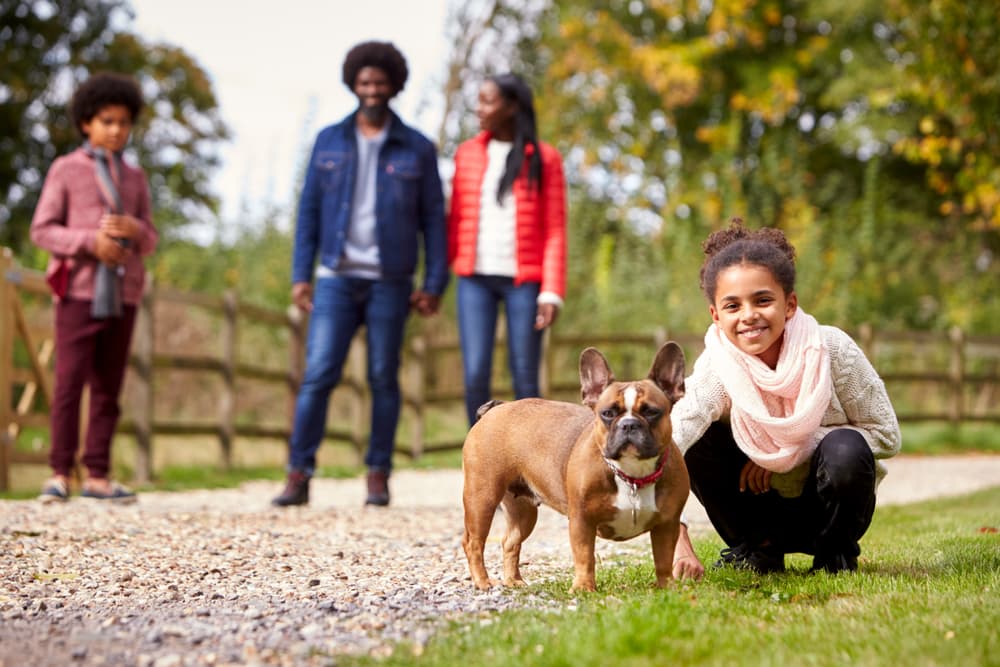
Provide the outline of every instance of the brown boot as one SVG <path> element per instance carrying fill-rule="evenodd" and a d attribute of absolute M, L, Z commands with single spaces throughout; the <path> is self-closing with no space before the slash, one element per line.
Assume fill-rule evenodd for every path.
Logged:
<path fill-rule="evenodd" d="M 366 505 L 387 506 L 390 500 L 388 486 L 388 472 L 377 470 L 370 470 L 367 475 L 367 494 Z"/>
<path fill-rule="evenodd" d="M 303 505 L 309 503 L 309 489 L 310 477 L 301 471 L 293 470 L 288 475 L 285 488 L 282 493 L 271 501 L 271 504 L 280 507 L 296 505 Z"/>

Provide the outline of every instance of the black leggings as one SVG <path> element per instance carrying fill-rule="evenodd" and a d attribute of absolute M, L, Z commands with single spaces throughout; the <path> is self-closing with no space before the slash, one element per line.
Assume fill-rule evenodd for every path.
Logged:
<path fill-rule="evenodd" d="M 782 553 L 800 552 L 811 554 L 841 553 L 856 556 L 860 553 L 858 541 L 870 525 L 875 505 L 875 470 L 874 457 L 864 438 L 856 431 L 845 428 L 835 429 L 822 439 L 813 455 L 803 491 L 799 497 L 785 498 L 773 490 L 757 495 L 739 490 L 739 477 L 747 458 L 737 445 L 728 424 L 716 421 L 685 454 L 692 490 L 704 507 L 715 529 L 731 548 L 745 542 L 751 548 L 766 545 Z"/>

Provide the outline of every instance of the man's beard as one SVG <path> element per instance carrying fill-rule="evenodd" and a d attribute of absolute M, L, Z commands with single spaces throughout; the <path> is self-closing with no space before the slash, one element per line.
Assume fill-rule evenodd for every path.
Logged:
<path fill-rule="evenodd" d="M 362 104 L 360 107 L 360 111 L 368 121 L 375 123 L 380 123 L 385 120 L 389 111 L 388 102 L 379 104 L 373 105 L 366 105 Z"/>

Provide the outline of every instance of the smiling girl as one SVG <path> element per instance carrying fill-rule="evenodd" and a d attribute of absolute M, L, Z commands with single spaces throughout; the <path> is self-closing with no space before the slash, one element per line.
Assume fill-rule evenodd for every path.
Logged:
<path fill-rule="evenodd" d="M 800 552 L 814 555 L 813 569 L 834 573 L 858 569 L 859 540 L 869 526 L 875 506 L 875 489 L 886 470 L 875 460 L 894 456 L 900 448 L 899 424 L 881 379 L 856 343 L 839 328 L 823 326 L 799 307 L 795 287 L 794 250 L 780 230 L 767 228 L 751 232 L 736 217 L 729 228 L 710 235 L 703 245 L 706 258 L 701 271 L 701 284 L 713 322 L 705 335 L 705 349 L 685 382 L 686 393 L 671 412 L 675 441 L 685 454 L 693 492 L 705 508 L 714 527 L 727 545 L 715 567 L 730 566 L 766 573 L 783 571 L 785 553 Z"/>

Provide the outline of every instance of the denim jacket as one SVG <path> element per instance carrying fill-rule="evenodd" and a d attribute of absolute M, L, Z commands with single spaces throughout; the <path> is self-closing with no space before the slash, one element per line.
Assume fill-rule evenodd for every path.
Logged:
<path fill-rule="evenodd" d="M 424 247 L 424 291 L 436 295 L 442 294 L 448 282 L 446 227 L 442 186 L 438 170 L 436 149 L 429 139 L 403 123 L 395 114 L 390 112 L 392 117 L 386 140 L 379 154 L 376 181 L 376 232 L 382 276 L 388 279 L 408 278 L 415 273 L 421 239 Z M 311 282 L 316 259 L 325 266 L 336 267 L 346 242 L 357 170 L 357 145 L 354 112 L 340 122 L 324 129 L 318 134 L 307 168 L 300 201 L 293 253 L 292 283 Z"/>

